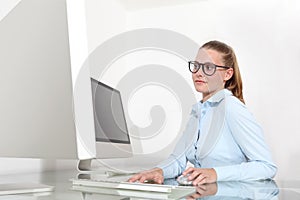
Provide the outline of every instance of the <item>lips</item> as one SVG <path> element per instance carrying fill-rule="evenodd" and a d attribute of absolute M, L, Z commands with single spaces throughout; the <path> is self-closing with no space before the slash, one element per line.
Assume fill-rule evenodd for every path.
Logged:
<path fill-rule="evenodd" d="M 201 80 L 195 80 L 195 83 L 207 83 L 205 81 Z"/>

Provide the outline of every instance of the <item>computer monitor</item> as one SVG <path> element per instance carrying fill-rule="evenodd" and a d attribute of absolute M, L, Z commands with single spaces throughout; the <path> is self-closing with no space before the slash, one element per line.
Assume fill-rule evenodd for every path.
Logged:
<path fill-rule="evenodd" d="M 96 148 L 96 152 L 97 158 L 113 158 L 128 157 L 132 156 L 132 150 L 129 135 L 122 103 L 120 91 L 109 86 L 92 78 L 91 77 L 92 95 L 93 102 L 94 120 L 95 130 Z"/>
<path fill-rule="evenodd" d="M 130 140 L 123 135 L 119 138 L 113 134 L 114 139 L 96 142 L 94 128 L 92 93 L 89 70 L 83 70 L 75 69 L 71 61 L 70 44 L 68 25 L 67 5 L 65 0 L 21 0 L 19 4 L 0 22 L 0 121 L 0 157 L 68 159 L 89 159 L 105 157 L 122 157 L 123 153 L 127 154 L 119 149 L 129 145 Z M 117 106 L 115 111 L 124 114 L 119 101 L 113 101 Z M 105 92 L 108 87 L 104 87 L 103 91 Z M 110 90 L 117 94 L 117 90 Z M 97 91 L 101 88 L 99 83 Z M 102 92 L 96 92 L 97 96 Z M 124 122 L 120 121 L 120 126 Z M 98 140 L 101 135 L 97 135 Z M 81 91 L 76 93 L 77 89 Z"/>
<path fill-rule="evenodd" d="M 91 159 L 97 157 L 96 148 L 100 156 L 109 151 L 108 157 L 118 152 L 110 149 L 106 146 L 96 145 L 93 115 L 92 96 L 89 69 L 85 70 L 79 75 L 75 73 L 81 70 L 74 68 L 71 58 L 70 48 L 71 41 L 68 30 L 70 22 L 68 17 L 66 0 L 20 0 L 5 17 L 0 19 L 0 135 L 0 157 L 28 158 L 57 159 Z M 80 93 L 75 93 L 75 86 L 80 89 Z M 79 1 L 69 1 L 70 4 Z M 22 189 L 29 187 L 25 184 Z M 74 42 L 79 43 L 76 37 Z M 79 78 L 81 82 L 76 85 Z M 34 170 L 38 166 L 32 166 Z M 9 186 L 8 190 L 13 188 Z"/>
<path fill-rule="evenodd" d="M 0 106 L 0 157 L 47 158 L 77 158 L 76 136 L 73 107 L 73 99 L 71 69 L 66 2 L 58 0 L 46 0 L 42 1 L 34 0 L 21 0 L 0 22 Z"/>

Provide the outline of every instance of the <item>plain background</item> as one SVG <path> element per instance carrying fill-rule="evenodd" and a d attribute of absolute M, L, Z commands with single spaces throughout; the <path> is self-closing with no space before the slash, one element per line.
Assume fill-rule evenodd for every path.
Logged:
<path fill-rule="evenodd" d="M 276 179 L 300 179 L 299 171 L 300 167 L 300 150 L 299 143 L 300 139 L 299 132 L 300 106 L 298 102 L 299 82 L 298 84 L 300 53 L 300 3 L 295 0 L 267 0 L 261 1 L 257 0 L 247 1 L 229 0 L 225 1 L 217 0 L 191 0 L 187 1 L 177 0 L 167 2 L 156 0 L 85 0 L 85 6 L 86 20 L 88 51 L 91 52 L 108 39 L 123 32 L 140 28 L 158 28 L 171 30 L 182 34 L 196 41 L 200 45 L 209 40 L 216 39 L 226 42 L 235 49 L 238 59 L 244 83 L 244 95 L 247 106 L 262 126 L 264 130 L 266 140 L 270 147 L 279 169 Z M 70 161 L 45 161 L 26 159 L 1 158 L 0 173 L 20 172 L 53 169 L 51 168 L 70 166 Z M 0 20 L 20 1 L 2 0 L 0 4 Z M 141 125 L 151 123 L 146 117 L 144 120 L 138 121 Z M 149 152 L 151 148 L 146 145 L 140 151 Z M 134 113 L 138 115 L 139 111 L 131 107 Z M 188 79 L 187 75 L 182 75 Z"/>
<path fill-rule="evenodd" d="M 158 1 L 144 1 L 132 0 L 108 1 L 88 0 L 87 5 L 87 27 L 89 46 L 91 52 L 100 44 L 113 36 L 126 31 L 139 28 L 159 28 L 171 30 L 181 33 L 196 41 L 199 45 L 209 40 L 216 39 L 226 42 L 234 48 L 237 55 L 244 84 L 244 95 L 247 107 L 255 116 L 264 129 L 266 140 L 270 147 L 275 161 L 278 165 L 279 170 L 276 179 L 300 179 L 299 173 L 300 165 L 299 130 L 300 106 L 297 101 L 299 89 L 298 78 L 300 71 L 298 64 L 300 60 L 300 29 L 298 25 L 300 21 L 300 2 L 293 0 L 255 1 L 243 1 L 233 0 L 223 1 L 219 0 L 187 1 L 176 1 L 165 3 Z"/>

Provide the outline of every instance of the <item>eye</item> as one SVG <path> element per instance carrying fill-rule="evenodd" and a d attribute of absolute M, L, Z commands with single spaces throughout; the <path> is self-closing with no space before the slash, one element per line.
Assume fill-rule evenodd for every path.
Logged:
<path fill-rule="evenodd" d="M 212 63 L 204 63 L 203 67 L 205 71 L 209 72 L 210 71 L 214 71 L 215 69 L 215 65 Z"/>
<path fill-rule="evenodd" d="M 197 64 L 195 64 L 193 66 L 193 70 L 195 71 L 199 69 L 197 68 L 199 68 Z"/>
<path fill-rule="evenodd" d="M 199 67 L 199 64 L 196 62 L 194 62 L 192 67 L 193 69 L 193 71 L 198 71 Z"/>

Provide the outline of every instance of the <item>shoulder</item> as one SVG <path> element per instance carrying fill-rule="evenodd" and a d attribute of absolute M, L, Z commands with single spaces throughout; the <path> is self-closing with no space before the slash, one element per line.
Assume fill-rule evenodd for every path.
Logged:
<path fill-rule="evenodd" d="M 249 111 L 244 103 L 242 102 L 236 97 L 232 95 L 228 96 L 227 96 L 223 99 L 225 108 L 226 115 L 229 117 L 235 117 L 233 118 L 252 115 Z"/>
<path fill-rule="evenodd" d="M 225 107 L 225 117 L 227 122 L 231 125 L 235 124 L 236 125 L 242 125 L 244 130 L 247 126 L 248 128 L 252 127 L 256 127 L 260 126 L 252 113 L 247 109 L 246 105 L 239 100 L 239 99 L 234 96 L 229 96 L 224 99 Z"/>
<path fill-rule="evenodd" d="M 226 96 L 223 100 L 226 107 L 227 108 L 242 108 L 246 109 L 246 108 L 245 104 L 241 102 L 238 98 L 232 95 L 228 95 L 230 96 Z"/>

